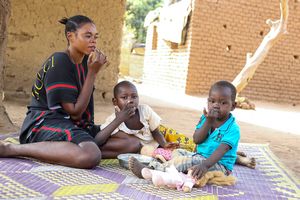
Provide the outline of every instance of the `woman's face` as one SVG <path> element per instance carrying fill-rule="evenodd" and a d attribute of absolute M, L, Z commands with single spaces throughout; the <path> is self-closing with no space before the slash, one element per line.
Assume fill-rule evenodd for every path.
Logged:
<path fill-rule="evenodd" d="M 97 31 L 96 26 L 92 23 L 86 23 L 76 30 L 76 32 L 71 32 L 67 35 L 70 37 L 68 37 L 70 45 L 71 48 L 75 48 L 78 51 L 86 55 L 90 54 L 90 53 L 96 49 L 96 47 L 98 36 L 99 35 Z"/>

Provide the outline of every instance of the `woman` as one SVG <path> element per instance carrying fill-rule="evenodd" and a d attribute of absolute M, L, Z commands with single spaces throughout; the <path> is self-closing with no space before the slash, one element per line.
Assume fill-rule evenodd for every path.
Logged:
<path fill-rule="evenodd" d="M 94 84 L 97 74 L 103 65 L 107 62 L 106 57 L 103 53 L 96 49 L 96 45 L 98 34 L 96 27 L 92 20 L 85 16 L 78 15 L 70 18 L 65 18 L 59 21 L 61 23 L 65 25 L 65 33 L 68 43 L 67 51 L 61 52 L 57 52 L 51 55 L 43 65 L 41 70 L 37 74 L 36 81 L 32 89 L 32 99 L 25 119 L 21 129 L 20 140 L 20 145 L 11 144 L 0 142 L 0 157 L 10 157 L 23 156 L 38 159 L 50 163 L 79 168 L 91 168 L 97 165 L 102 157 L 108 157 L 114 149 L 109 147 L 116 142 L 117 136 L 110 141 L 110 137 L 102 147 L 104 149 L 102 154 L 93 137 L 101 130 L 99 126 L 94 125 L 93 116 L 94 112 L 93 97 Z M 135 144 L 137 140 L 121 137 L 119 138 Z"/>

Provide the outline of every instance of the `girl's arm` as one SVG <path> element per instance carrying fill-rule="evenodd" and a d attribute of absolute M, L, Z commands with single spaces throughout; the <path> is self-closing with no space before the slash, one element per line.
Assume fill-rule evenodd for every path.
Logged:
<path fill-rule="evenodd" d="M 179 147 L 179 144 L 177 143 L 173 143 L 167 142 L 165 138 L 161 132 L 160 133 L 158 128 L 156 129 L 155 130 L 151 132 L 153 137 L 155 141 L 157 141 L 159 145 L 163 148 L 169 148 L 174 149 Z"/>
<path fill-rule="evenodd" d="M 116 115 L 115 119 L 96 135 L 95 138 L 97 145 L 100 146 L 105 143 L 115 129 L 123 122 L 127 120 L 132 116 L 134 115 L 136 111 L 136 107 L 132 107 L 128 102 L 126 105 L 121 111 L 116 109 L 115 111 Z"/>
<path fill-rule="evenodd" d="M 166 146 L 167 142 L 164 137 L 163 134 L 160 133 L 158 128 L 155 129 L 155 130 L 151 132 L 153 137 L 155 141 L 157 141 L 160 146 L 164 148 Z"/>

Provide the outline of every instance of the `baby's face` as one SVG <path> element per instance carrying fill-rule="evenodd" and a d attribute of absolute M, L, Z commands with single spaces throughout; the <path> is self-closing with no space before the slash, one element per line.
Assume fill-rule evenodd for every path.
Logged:
<path fill-rule="evenodd" d="M 231 93 L 231 89 L 229 88 L 216 88 L 211 91 L 208 100 L 208 111 L 214 110 L 217 114 L 218 115 L 217 118 L 219 120 L 227 119 L 227 118 L 230 113 L 235 107 L 235 102 L 232 102 Z"/>
<path fill-rule="evenodd" d="M 139 104 L 139 98 L 138 93 L 135 87 L 133 86 L 124 86 L 120 88 L 119 89 L 117 96 L 116 95 L 114 104 L 118 106 L 120 109 L 121 110 L 128 104 L 130 105 L 128 106 L 137 107 Z"/>

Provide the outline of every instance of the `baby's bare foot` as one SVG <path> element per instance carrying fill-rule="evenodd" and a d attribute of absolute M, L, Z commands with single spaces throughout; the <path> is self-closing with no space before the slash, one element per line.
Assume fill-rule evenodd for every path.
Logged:
<path fill-rule="evenodd" d="M 142 173 L 141 174 L 142 169 L 146 167 L 146 165 L 145 165 L 140 162 L 135 158 L 134 157 L 130 157 L 129 160 L 129 164 L 128 162 L 129 168 L 133 173 L 135 175 L 140 178 L 143 178 Z"/>
<path fill-rule="evenodd" d="M 238 156 L 236 162 L 237 164 L 245 166 L 251 168 L 251 169 L 255 169 L 256 165 L 256 161 L 255 158 L 250 158 L 246 157 Z"/>
<path fill-rule="evenodd" d="M 246 157 L 246 154 L 245 153 L 241 151 L 237 151 L 237 155 L 239 155 L 243 157 Z"/>

